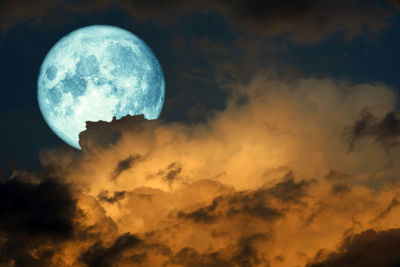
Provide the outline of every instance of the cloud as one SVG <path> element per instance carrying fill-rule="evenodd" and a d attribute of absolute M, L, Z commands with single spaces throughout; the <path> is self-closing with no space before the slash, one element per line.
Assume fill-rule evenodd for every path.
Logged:
<path fill-rule="evenodd" d="M 98 196 L 99 201 L 105 201 L 110 203 L 114 203 L 120 200 L 121 200 L 126 197 L 126 192 L 124 191 L 118 191 L 114 192 L 113 196 L 107 196 L 109 195 L 107 190 L 103 190 L 105 191 L 101 191 Z"/>
<path fill-rule="evenodd" d="M 118 237 L 112 245 L 108 247 L 104 247 L 101 242 L 97 242 L 93 245 L 81 255 L 79 260 L 86 264 L 89 267 L 110 267 L 115 266 L 114 262 L 118 262 L 122 255 L 125 250 L 133 248 L 141 244 L 143 241 L 138 238 L 130 233 L 126 233 Z M 130 256 L 130 259 L 128 263 L 133 264 L 138 263 L 140 264 L 144 255 L 137 255 L 133 256 Z"/>
<path fill-rule="evenodd" d="M 392 210 L 400 204 L 398 197 L 400 196 L 395 196 L 392 200 L 390 204 L 389 204 L 387 208 L 380 213 L 375 220 L 380 220 L 387 216 Z"/>
<path fill-rule="evenodd" d="M 385 20 L 390 16 L 390 12 L 384 8 L 371 1 L 364 2 L 360 1 L 297 1 L 288 0 L 284 1 L 240 1 L 217 1 L 217 4 L 226 16 L 239 25 L 253 31 L 268 35 L 275 35 L 287 32 L 291 33 L 294 40 L 301 41 L 317 41 L 330 34 L 337 31 L 343 31 L 350 37 L 356 36 L 362 32 L 364 26 L 368 28 L 372 31 L 376 31 L 384 28 L 386 24 Z"/>
<path fill-rule="evenodd" d="M 355 145 L 364 138 L 372 138 L 376 142 L 386 149 L 389 149 L 397 145 L 400 141 L 400 113 L 396 111 L 390 111 L 380 120 L 368 111 L 364 111 L 358 120 L 356 120 L 352 126 L 348 126 L 344 129 L 343 136 L 349 143 L 350 150 L 354 149 Z"/>
<path fill-rule="evenodd" d="M 388 151 L 378 142 L 367 138 L 349 153 L 349 144 L 342 136 L 344 127 L 360 119 L 360 113 L 367 109 L 377 118 L 383 118 L 396 108 L 394 92 L 384 85 L 354 84 L 326 79 L 296 79 L 287 81 L 259 75 L 247 83 L 230 85 L 231 94 L 226 109 L 209 116 L 207 121 L 190 125 L 159 120 L 146 121 L 143 116 L 127 117 L 110 122 L 88 122 L 86 131 L 80 134 L 81 152 L 50 149 L 41 152 L 44 173 L 15 172 L 22 178 L 18 184 L 18 193 L 12 193 L 11 181 L 6 183 L 8 193 L 1 202 L 0 247 L 7 247 L 7 254 L 0 256 L 8 264 L 51 266 L 240 266 L 301 266 L 334 262 L 353 251 L 352 242 L 372 228 L 375 233 L 388 232 L 398 228 L 399 164 L 400 149 L 395 145 Z M 31 224 L 29 218 L 34 219 L 35 232 L 28 231 Z M 30 205 L 43 208 L 36 211 L 30 211 Z M 49 186 L 46 177 L 54 177 Z"/>
<path fill-rule="evenodd" d="M 396 0 L 386 0 L 386 2 L 394 6 L 394 8 L 397 8 L 395 9 L 400 10 L 400 3 Z"/>
<path fill-rule="evenodd" d="M 202 266 L 219 267 L 217 266 L 226 267 L 231 266 L 231 262 L 224 259 L 218 253 L 200 254 L 195 250 L 191 248 L 187 247 L 182 249 L 179 253 L 170 260 L 171 264 L 177 264 L 181 266 Z"/>
<path fill-rule="evenodd" d="M 273 200 L 270 198 L 274 198 L 284 203 L 296 203 L 300 201 L 306 192 L 309 182 L 303 180 L 296 183 L 292 177 L 288 179 L 278 183 L 270 188 L 261 188 L 251 192 L 243 191 L 236 192 L 225 196 L 219 196 L 212 201 L 211 205 L 199 208 L 188 213 L 181 211 L 177 214 L 179 218 L 189 219 L 199 223 L 212 223 L 223 218 L 233 218 L 236 216 L 247 216 L 253 219 L 260 219 L 267 222 L 272 222 L 284 216 L 287 209 L 286 207 L 279 209 L 269 203 Z"/>
<path fill-rule="evenodd" d="M 388 23 L 388 19 L 394 14 L 391 9 L 392 1 L 382 2 L 353 0 L 349 1 L 296 1 L 292 0 L 278 1 L 247 1 L 243 0 L 229 1 L 222 0 L 214 1 L 183 1 L 177 0 L 166 3 L 162 1 L 123 0 L 115 1 L 74 1 L 68 2 L 42 0 L 34 5 L 27 1 L 6 1 L 2 2 L 1 27 L 4 31 L 16 22 L 39 21 L 44 18 L 49 18 L 51 13 L 60 9 L 76 13 L 86 13 L 96 11 L 103 11 L 112 6 L 116 6 L 130 13 L 134 19 L 145 20 L 149 19 L 164 24 L 185 16 L 192 14 L 217 13 L 225 17 L 233 25 L 248 31 L 270 36 L 278 35 L 284 33 L 290 33 L 294 40 L 302 42 L 317 41 L 334 32 L 342 31 L 350 38 L 361 34 L 367 27 L 371 32 L 376 32 L 385 28 Z"/>
<path fill-rule="evenodd" d="M 129 169 L 130 168 L 137 162 L 142 159 L 142 156 L 141 156 L 138 154 L 134 156 L 130 156 L 120 161 L 117 166 L 114 170 L 111 175 L 111 180 L 116 180 L 120 174 L 124 171 Z"/>
<path fill-rule="evenodd" d="M 356 235 L 349 236 L 344 239 L 340 247 L 338 252 L 331 253 L 325 256 L 321 255 L 316 256 L 323 259 L 315 259 L 318 262 L 306 265 L 312 267 L 328 267 L 332 266 L 355 267 L 392 266 L 397 266 L 400 262 L 400 257 L 398 253 L 398 250 L 400 246 L 400 229 L 389 229 L 391 230 L 381 231 L 368 230 Z"/>
<path fill-rule="evenodd" d="M 0 265 L 5 266 L 50 266 L 52 262 L 52 258 L 58 251 L 59 245 L 73 237 L 74 233 L 74 219 L 80 215 L 70 187 L 53 179 L 46 177 L 43 180 L 35 182 L 24 181 L 25 174 L 20 174 L 13 177 L 12 179 L 0 184 L 0 241 L 1 246 L 0 255 Z"/>

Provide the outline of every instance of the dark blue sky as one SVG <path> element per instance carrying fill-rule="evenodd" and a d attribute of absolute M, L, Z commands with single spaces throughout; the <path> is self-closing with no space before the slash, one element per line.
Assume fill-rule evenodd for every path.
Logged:
<path fill-rule="evenodd" d="M 400 90 L 400 79 L 398 63 L 400 58 L 400 19 L 397 14 L 389 20 L 388 27 L 374 34 L 367 32 L 348 40 L 341 31 L 329 34 L 318 40 L 303 42 L 294 41 L 290 33 L 262 36 L 256 33 L 249 33 L 247 29 L 230 24 L 221 14 L 210 12 L 203 14 L 191 14 L 164 24 L 149 20 L 135 20 L 130 13 L 114 7 L 102 11 L 77 13 L 68 13 L 60 11 L 55 15 L 66 19 L 55 22 L 44 19 L 38 23 L 15 23 L 0 35 L 0 79 L 2 83 L 2 93 L 0 109 L 0 118 L 2 122 L 0 160 L 0 168 L 4 174 L 15 168 L 35 169 L 39 167 L 39 152 L 42 147 L 66 146 L 50 129 L 43 119 L 38 107 L 36 92 L 36 82 L 39 68 L 47 52 L 53 44 L 66 34 L 80 27 L 95 24 L 110 24 L 130 30 L 142 38 L 154 51 L 163 68 L 166 80 L 166 100 L 161 118 L 168 121 L 180 121 L 191 123 L 203 120 L 214 110 L 222 110 L 229 94 L 216 79 L 215 61 L 226 61 L 243 67 L 238 78 L 245 80 L 264 68 L 272 68 L 279 72 L 294 71 L 303 77 L 326 77 L 358 83 L 383 83 L 397 90 Z M 230 73 L 221 73 L 226 77 L 231 77 Z M 222 47 L 224 51 L 220 53 L 217 47 Z"/>

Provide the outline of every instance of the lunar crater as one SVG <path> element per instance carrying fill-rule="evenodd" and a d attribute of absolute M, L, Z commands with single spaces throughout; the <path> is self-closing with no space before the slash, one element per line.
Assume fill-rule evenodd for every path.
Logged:
<path fill-rule="evenodd" d="M 53 81 L 56 76 L 57 72 L 57 68 L 54 66 L 49 66 L 51 67 L 47 68 L 46 72 L 46 76 L 48 80 Z"/>
<path fill-rule="evenodd" d="M 93 75 L 97 75 L 99 71 L 99 63 L 95 55 L 88 55 L 90 56 L 83 57 L 82 56 L 77 64 L 77 71 L 82 77 L 86 77 L 90 78 Z"/>

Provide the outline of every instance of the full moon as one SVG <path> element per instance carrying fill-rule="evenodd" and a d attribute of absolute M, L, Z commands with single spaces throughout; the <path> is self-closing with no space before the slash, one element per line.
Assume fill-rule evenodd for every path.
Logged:
<path fill-rule="evenodd" d="M 42 63 L 38 79 L 38 98 L 39 106 L 45 120 L 56 135 L 68 144 L 80 150 L 79 133 L 85 130 L 86 121 L 110 121 L 115 117 L 119 120 L 122 116 L 143 114 L 146 119 L 158 119 L 164 102 L 165 88 L 164 76 L 160 64 L 152 51 L 142 40 L 132 33 L 118 27 L 102 25 L 95 25 L 78 29 L 70 33 L 57 42 L 50 50 Z"/>

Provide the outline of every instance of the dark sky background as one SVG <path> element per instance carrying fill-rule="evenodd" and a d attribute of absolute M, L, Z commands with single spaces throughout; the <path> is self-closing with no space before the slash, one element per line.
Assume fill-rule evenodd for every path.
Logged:
<path fill-rule="evenodd" d="M 37 0 L 2 0 L 0 4 L 0 78 L 2 91 L 0 112 L 0 266 L 46 266 L 108 267 L 117 266 L 246 267 L 259 266 L 354 267 L 399 266 L 400 235 L 398 209 L 400 205 L 400 94 L 400 2 L 396 0 L 283 0 L 279 1 L 235 0 L 116 0 Z M 37 79 L 40 66 L 50 48 L 62 37 L 76 29 L 93 24 L 113 25 L 129 30 L 145 41 L 154 52 L 164 71 L 166 86 L 165 102 L 159 120 L 146 121 L 139 117 L 127 117 L 111 123 L 91 122 L 81 136 L 83 151 L 72 149 L 54 134 L 43 119 L 37 100 Z"/>
<path fill-rule="evenodd" d="M 7 15 L 3 17 L 2 22 L 5 28 L 1 33 L 0 51 L 1 55 L 0 78 L 2 82 L 3 92 L 0 115 L 2 123 L 0 161 L 2 171 L 17 168 L 36 169 L 40 166 L 38 156 L 40 149 L 44 147 L 64 146 L 63 142 L 52 132 L 43 119 L 38 107 L 36 82 L 40 66 L 48 50 L 61 38 L 68 33 L 80 27 L 95 24 L 106 24 L 118 26 L 130 30 L 142 38 L 153 49 L 163 68 L 166 79 L 166 102 L 160 117 L 168 121 L 181 121 L 189 123 L 201 120 L 214 110 L 224 109 L 228 92 L 221 86 L 220 79 L 232 79 L 245 80 L 259 68 L 273 69 L 281 75 L 290 75 L 293 71 L 311 77 L 328 77 L 360 83 L 384 83 L 398 90 L 400 86 L 400 77 L 397 66 L 400 59 L 400 18 L 394 8 L 388 4 L 377 1 L 364 1 L 371 5 L 385 9 L 390 15 L 386 17 L 377 12 L 369 15 L 387 23 L 382 30 L 376 31 L 370 27 L 370 21 L 366 20 L 355 33 L 349 33 L 345 26 L 322 31 L 317 35 L 301 40 L 302 30 L 306 31 L 309 26 L 304 24 L 305 29 L 289 29 L 274 33 L 254 32 L 248 29 L 257 26 L 239 27 L 231 21 L 211 8 L 207 11 L 182 13 L 174 10 L 182 4 L 178 1 L 165 8 L 172 18 L 168 17 L 165 23 L 159 12 L 163 7 L 154 8 L 154 14 L 146 12 L 153 7 L 143 7 L 146 14 L 137 18 L 118 4 L 96 8 L 96 4 L 88 2 L 86 7 L 79 10 L 80 1 L 69 3 L 75 8 L 47 7 L 44 0 L 43 7 L 31 7 L 27 4 L 5 3 L 2 8 Z M 239 69 L 233 67 L 232 74 L 227 71 L 220 77 L 216 77 L 212 61 L 217 59 L 228 64 L 247 66 Z M 302 10 L 296 10 L 296 6 L 289 6 L 294 3 L 287 1 L 282 7 L 276 6 L 278 16 L 285 12 L 294 17 L 299 13 L 299 21 L 303 20 Z M 308 30 L 318 29 L 318 20 L 311 19 L 312 27 Z M 9 13 L 18 8 L 26 11 L 14 16 Z M 328 20 L 331 14 L 321 13 L 321 20 Z M 266 12 L 265 16 L 271 15 L 261 8 L 259 13 Z M 222 47 L 221 51 L 214 52 L 217 46 Z M 249 15 L 255 11 L 248 7 Z M 335 7 L 340 13 L 341 4 Z M 265 9 L 273 9 L 266 4 Z M 354 9 L 354 17 L 359 12 Z M 305 16 L 313 16 L 304 11 Z M 261 17 L 265 14 L 255 14 Z"/>

